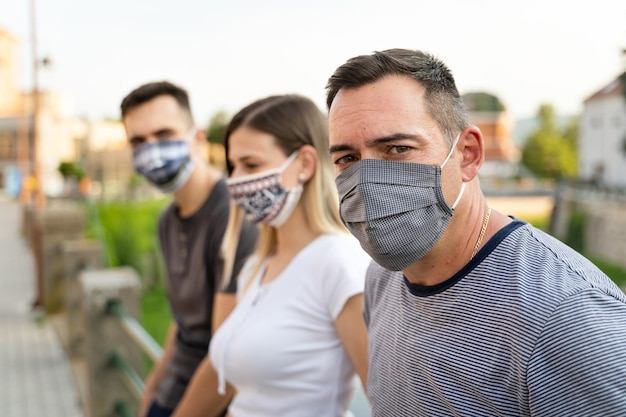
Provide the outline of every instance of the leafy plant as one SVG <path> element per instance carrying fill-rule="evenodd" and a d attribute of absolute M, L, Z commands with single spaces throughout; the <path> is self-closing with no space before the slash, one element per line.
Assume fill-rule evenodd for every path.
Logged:
<path fill-rule="evenodd" d="M 463 95 L 462 100 L 469 111 L 476 112 L 501 112 L 505 110 L 505 107 L 497 96 L 484 92 L 471 92 Z"/>
<path fill-rule="evenodd" d="M 74 179 L 78 181 L 84 178 L 86 174 L 84 169 L 78 162 L 68 161 L 61 161 L 57 169 L 64 179 Z"/>
<path fill-rule="evenodd" d="M 208 142 L 216 144 L 222 144 L 225 136 L 226 130 L 229 120 L 228 114 L 224 111 L 220 111 L 215 113 L 211 119 L 208 126 L 206 136 Z"/>
<path fill-rule="evenodd" d="M 105 247 L 109 260 L 110 266 L 119 266 L 124 265 L 131 266 L 136 269 L 142 278 L 145 287 L 150 287 L 160 280 L 163 275 L 158 244 L 157 230 L 158 216 L 169 200 L 166 199 L 135 202 L 120 201 L 96 203 L 96 206 L 92 208 L 88 228 L 88 235 L 100 241 Z"/>
<path fill-rule="evenodd" d="M 142 325 L 146 330 L 159 344 L 163 345 L 166 339 L 172 318 L 171 313 L 167 299 L 166 291 L 163 285 L 158 285 L 144 292 L 141 299 Z"/>
<path fill-rule="evenodd" d="M 549 105 L 542 105 L 539 110 L 540 127 L 529 136 L 524 147 L 522 155 L 522 163 L 531 172 L 541 178 L 559 179 L 565 177 L 576 177 L 578 168 L 577 158 L 578 120 L 573 120 L 561 133 L 556 125 L 553 106 Z"/>

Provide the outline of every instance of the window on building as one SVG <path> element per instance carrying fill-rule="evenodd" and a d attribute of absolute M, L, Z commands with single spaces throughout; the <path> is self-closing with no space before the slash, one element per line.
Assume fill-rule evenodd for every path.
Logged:
<path fill-rule="evenodd" d="M 593 116 L 590 120 L 590 124 L 593 129 L 597 129 L 601 127 L 602 126 L 602 122 L 601 118 L 597 116 Z"/>
<path fill-rule="evenodd" d="M 0 160 L 8 160 L 12 161 L 16 160 L 16 140 L 15 135 L 11 132 L 0 132 Z"/>
<path fill-rule="evenodd" d="M 620 115 L 614 115 L 613 118 L 613 125 L 616 129 L 617 130 L 621 127 L 621 123 L 622 121 Z"/>

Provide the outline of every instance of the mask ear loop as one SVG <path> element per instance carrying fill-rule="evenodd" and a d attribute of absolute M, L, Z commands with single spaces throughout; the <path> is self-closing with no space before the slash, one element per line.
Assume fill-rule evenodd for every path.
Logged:
<path fill-rule="evenodd" d="M 441 166 L 441 170 L 444 167 L 451 157 L 456 146 L 457 145 L 460 138 L 460 132 L 455 139 L 447 156 Z M 462 182 L 462 185 L 459 193 L 455 201 L 451 207 L 453 211 L 460 201 L 461 198 L 464 192 L 466 186 L 466 182 Z"/>
<path fill-rule="evenodd" d="M 453 211 L 459 202 L 464 192 L 465 186 L 466 188 L 466 184 L 467 183 L 463 182 L 462 183 L 461 189 L 455 201 L 451 207 L 452 210 L 453 208 Z"/>
<path fill-rule="evenodd" d="M 442 170 L 443 168 L 451 157 L 456 146 L 457 145 L 460 138 L 460 133 L 459 133 L 453 143 L 449 152 L 449 153 L 442 164 L 441 166 Z"/>
<path fill-rule="evenodd" d="M 193 126 L 188 133 L 187 136 L 192 141 L 196 134 L 199 129 L 197 127 Z"/>
<path fill-rule="evenodd" d="M 293 152 L 278 169 L 281 173 L 293 162 L 298 155 L 299 153 L 299 149 Z"/>

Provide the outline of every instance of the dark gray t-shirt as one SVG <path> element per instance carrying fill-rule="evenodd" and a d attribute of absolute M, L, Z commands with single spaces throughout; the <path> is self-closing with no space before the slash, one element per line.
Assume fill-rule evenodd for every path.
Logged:
<path fill-rule="evenodd" d="M 208 198 L 197 212 L 188 218 L 180 218 L 175 202 L 168 206 L 161 215 L 159 221 L 159 238 L 166 269 L 166 283 L 168 298 L 173 316 L 178 328 L 177 338 L 166 373 L 157 390 L 156 399 L 159 405 L 171 409 L 175 409 L 200 362 L 207 354 L 212 331 L 211 329 L 214 295 L 218 291 L 229 293 L 236 293 L 236 279 L 231 280 L 229 287 L 221 291 L 222 268 L 223 264 L 220 255 L 220 247 L 227 223 L 229 212 L 229 194 L 223 178 L 215 186 Z M 257 228 L 244 221 L 233 271 L 233 277 L 238 273 L 246 258 L 253 250 L 257 235 Z"/>

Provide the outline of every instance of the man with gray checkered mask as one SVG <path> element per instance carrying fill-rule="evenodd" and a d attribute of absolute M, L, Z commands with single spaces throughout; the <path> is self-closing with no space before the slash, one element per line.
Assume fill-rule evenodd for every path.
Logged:
<path fill-rule="evenodd" d="M 172 195 L 172 202 L 160 215 L 158 227 L 160 246 L 166 270 L 166 288 L 173 319 L 161 359 L 156 363 L 146 381 L 139 417 L 170 417 L 184 400 L 185 409 L 204 415 L 208 413 L 220 414 L 223 410 L 206 410 L 194 407 L 200 394 L 188 386 L 201 385 L 207 389 L 212 384 L 217 386 L 217 378 L 207 357 L 208 347 L 213 333 L 235 306 L 236 280 L 224 277 L 231 284 L 225 289 L 222 285 L 222 260 L 219 252 L 229 216 L 229 196 L 223 173 L 208 164 L 204 156 L 206 142 L 205 131 L 195 128 L 187 92 L 179 86 L 165 81 L 145 84 L 130 92 L 122 101 L 121 108 L 123 123 L 133 151 L 133 163 L 136 170 L 158 189 Z M 237 274 L 247 256 L 253 249 L 257 236 L 256 228 L 245 221 L 237 250 L 233 276 Z"/>
<path fill-rule="evenodd" d="M 535 416 L 626 415 L 626 297 L 617 286 L 588 260 L 559 241 L 523 221 L 490 209 L 481 191 L 477 174 L 484 160 L 484 142 L 481 130 L 470 124 L 452 74 L 440 59 L 418 50 L 393 49 L 353 58 L 337 69 L 327 83 L 331 156 L 336 168 L 341 219 L 372 259 L 366 282 L 364 312 L 370 338 L 368 392 L 374 416 Z"/>

